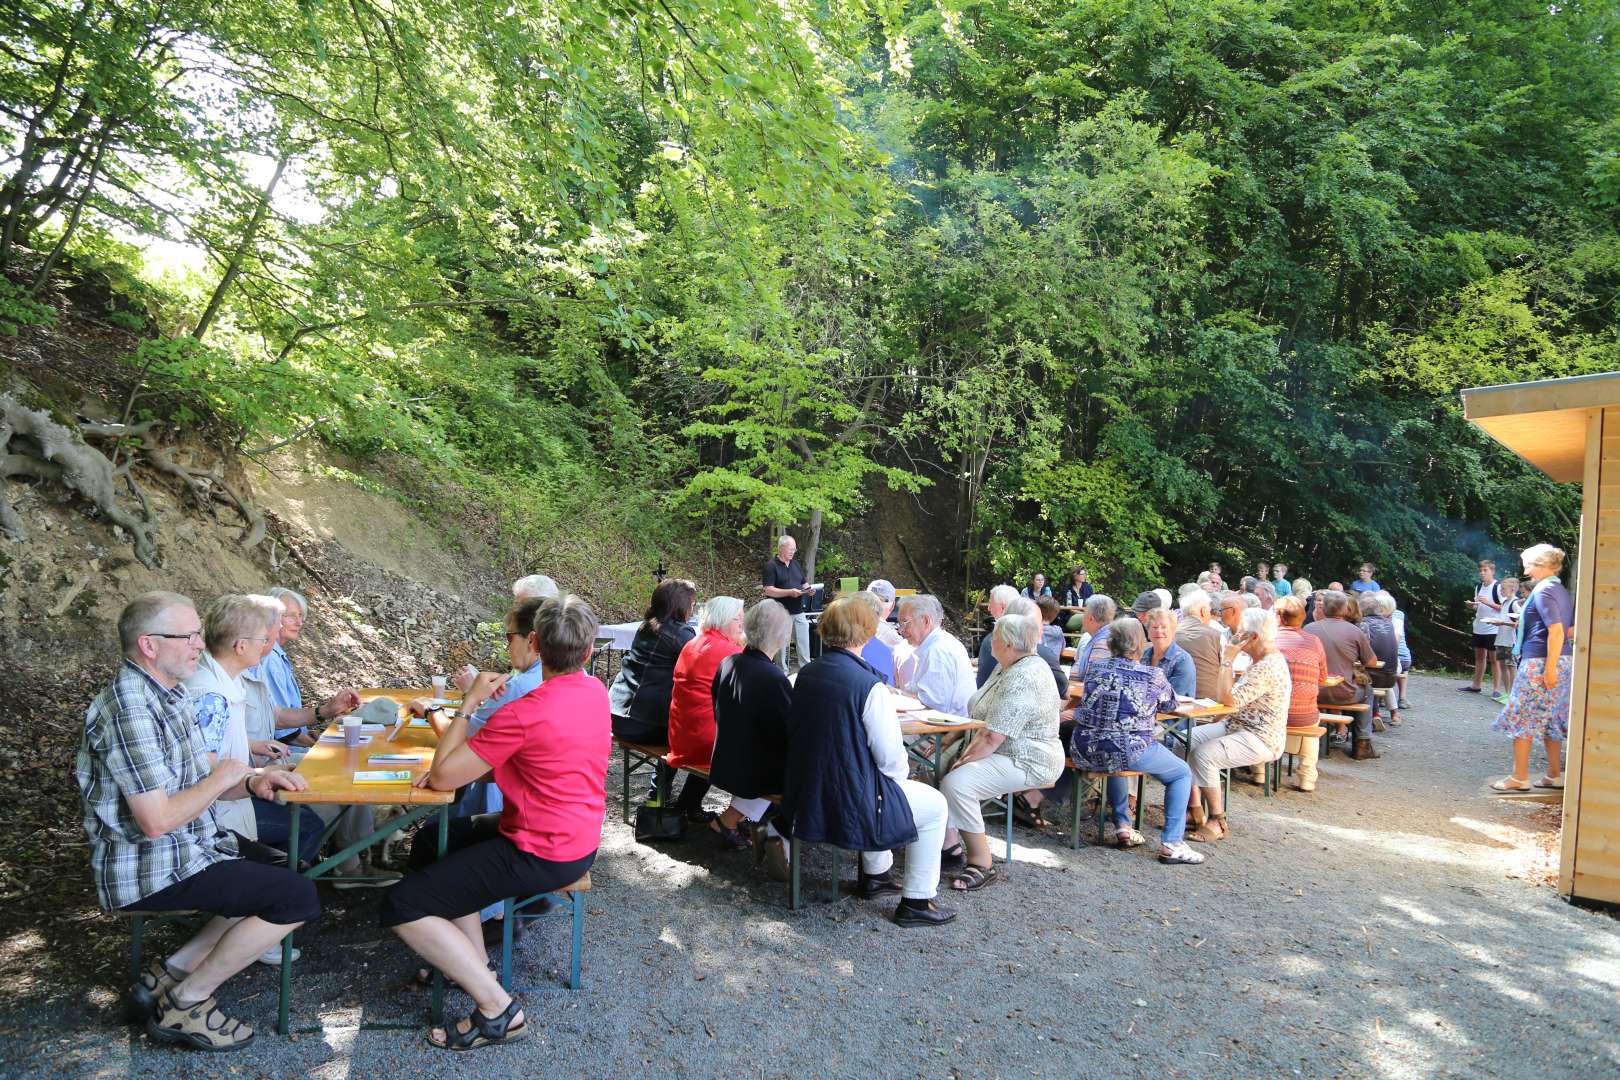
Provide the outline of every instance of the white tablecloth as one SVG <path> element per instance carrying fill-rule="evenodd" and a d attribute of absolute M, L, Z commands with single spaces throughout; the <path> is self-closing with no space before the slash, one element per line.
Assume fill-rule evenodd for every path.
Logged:
<path fill-rule="evenodd" d="M 600 636 L 613 638 L 611 649 L 622 651 L 628 650 L 632 644 L 636 631 L 642 625 L 640 621 L 603 625 L 598 628 Z"/>

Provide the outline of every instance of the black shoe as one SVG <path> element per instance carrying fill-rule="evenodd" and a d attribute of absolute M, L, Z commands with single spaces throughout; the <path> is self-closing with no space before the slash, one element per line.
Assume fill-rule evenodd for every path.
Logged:
<path fill-rule="evenodd" d="M 738 827 L 728 828 L 717 818 L 710 823 L 708 831 L 713 835 L 717 844 L 723 851 L 738 851 L 748 849 L 752 843 L 745 824 L 740 821 Z"/>
<path fill-rule="evenodd" d="M 492 918 L 482 923 L 482 933 L 485 945 L 496 946 L 503 944 L 504 918 Z M 550 899 L 542 899 L 523 910 L 522 915 L 537 915 L 546 913 L 552 906 Z M 523 932 L 523 919 L 515 916 L 512 926 L 514 944 L 520 940 Z"/>
<path fill-rule="evenodd" d="M 895 909 L 892 919 L 899 926 L 931 926 L 942 925 L 954 920 L 958 916 L 956 912 L 938 907 L 930 900 L 925 907 L 915 907 L 903 902 Z"/>
<path fill-rule="evenodd" d="M 900 893 L 903 885 L 891 869 L 879 875 L 868 875 L 864 871 L 860 873 L 856 889 L 858 895 L 864 899 L 871 899 L 882 895 Z"/>
<path fill-rule="evenodd" d="M 699 808 L 701 809 L 687 811 L 684 816 L 685 822 L 690 825 L 705 825 L 717 819 L 719 815 L 715 812 Z"/>
<path fill-rule="evenodd" d="M 966 863 L 965 850 L 963 844 L 958 844 L 952 848 L 942 851 L 941 858 L 941 868 L 946 871 L 963 869 Z"/>

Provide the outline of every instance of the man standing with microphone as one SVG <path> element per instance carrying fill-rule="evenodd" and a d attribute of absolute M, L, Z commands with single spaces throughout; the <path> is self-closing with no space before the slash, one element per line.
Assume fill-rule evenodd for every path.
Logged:
<path fill-rule="evenodd" d="M 762 574 L 763 594 L 783 605 L 792 619 L 792 640 L 798 654 L 798 662 L 801 667 L 810 660 L 809 622 L 804 610 L 804 598 L 813 594 L 814 588 L 807 585 L 804 570 L 795 559 L 797 547 L 793 536 L 784 534 L 779 538 L 776 556 L 766 562 Z M 788 647 L 785 643 L 776 660 L 784 671 L 789 671 Z"/>

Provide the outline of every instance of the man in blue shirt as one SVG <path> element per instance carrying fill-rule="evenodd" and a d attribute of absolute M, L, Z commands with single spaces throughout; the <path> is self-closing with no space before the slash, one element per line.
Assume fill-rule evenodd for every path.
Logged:
<path fill-rule="evenodd" d="M 273 736 L 278 740 L 303 746 L 312 746 L 316 737 L 306 727 L 352 711 L 360 706 L 358 694 L 353 688 L 345 688 L 321 704 L 306 708 L 303 704 L 301 688 L 283 646 L 287 642 L 299 640 L 309 604 L 302 595 L 286 588 L 273 587 L 264 594 L 281 601 L 283 612 L 277 639 L 269 655 L 244 674 L 248 677 L 263 682 L 269 690 L 278 723 Z"/>

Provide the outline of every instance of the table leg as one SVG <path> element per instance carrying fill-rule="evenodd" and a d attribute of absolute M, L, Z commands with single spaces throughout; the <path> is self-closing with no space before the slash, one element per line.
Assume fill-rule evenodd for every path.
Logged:
<path fill-rule="evenodd" d="M 944 740 L 942 735 L 935 738 L 933 769 L 933 779 L 936 787 L 940 784 L 942 775 L 942 761 Z"/>
<path fill-rule="evenodd" d="M 435 967 L 431 997 L 431 1021 L 434 1026 L 444 1026 L 444 1003 L 445 993 L 443 973 Z M 447 805 L 440 810 L 438 824 L 438 859 L 442 860 L 446 853 L 447 847 L 449 818 L 451 806 Z"/>
<path fill-rule="evenodd" d="M 288 1035 L 290 1024 L 290 993 L 293 935 L 290 930 L 282 939 L 282 947 L 277 1031 L 282 1035 Z M 301 805 L 293 805 L 289 828 L 288 859 L 293 866 L 297 865 L 297 853 L 300 849 Z"/>

